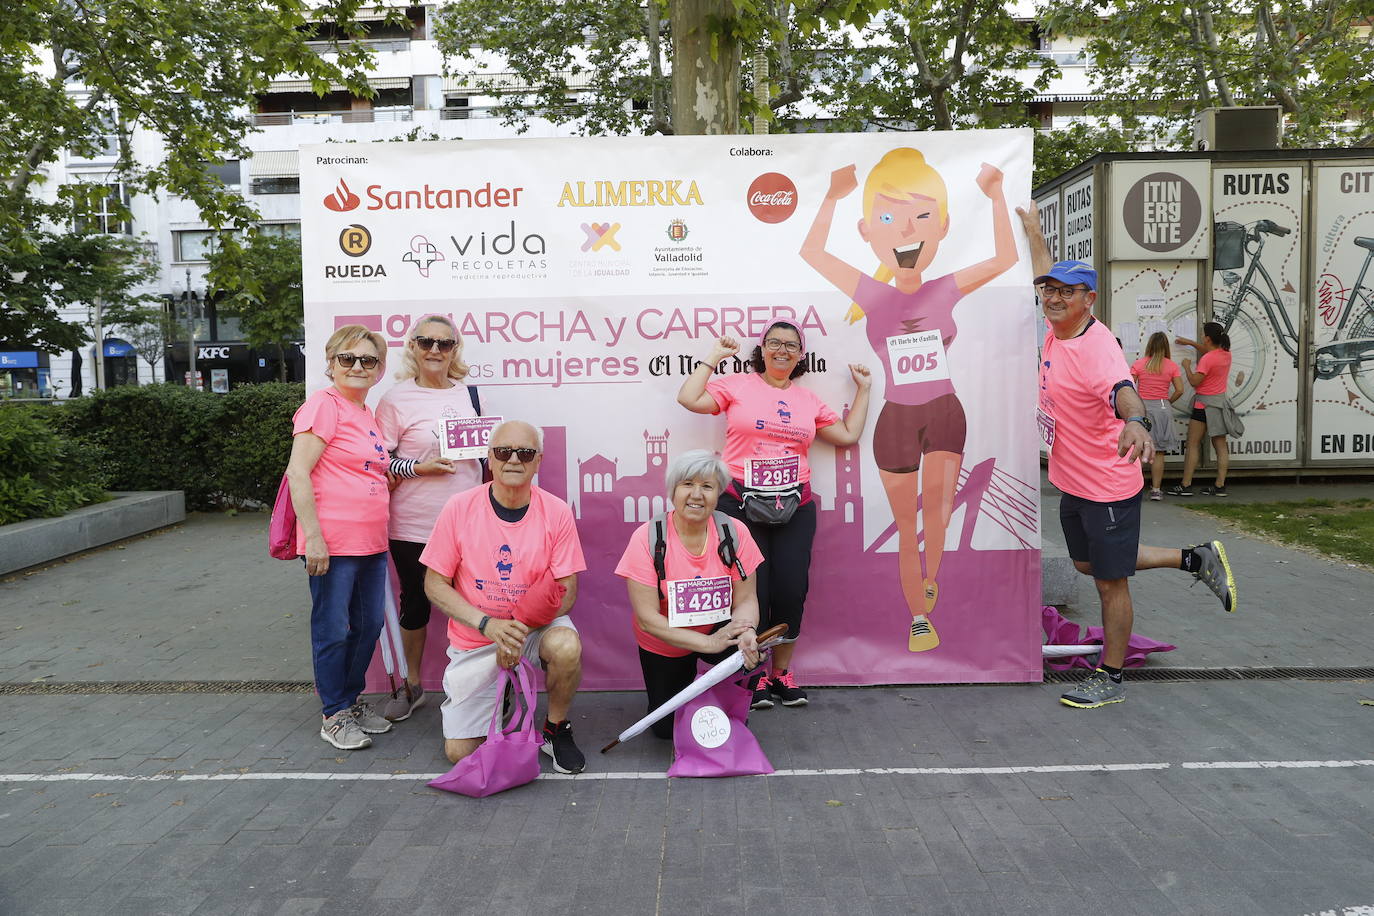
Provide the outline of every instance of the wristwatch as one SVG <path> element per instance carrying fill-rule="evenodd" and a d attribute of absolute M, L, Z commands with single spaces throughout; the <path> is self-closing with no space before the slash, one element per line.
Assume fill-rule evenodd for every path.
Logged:
<path fill-rule="evenodd" d="M 1125 419 L 1125 422 L 1137 422 L 1141 424 L 1147 432 L 1152 430 L 1152 423 L 1148 416 L 1133 416 Z"/>

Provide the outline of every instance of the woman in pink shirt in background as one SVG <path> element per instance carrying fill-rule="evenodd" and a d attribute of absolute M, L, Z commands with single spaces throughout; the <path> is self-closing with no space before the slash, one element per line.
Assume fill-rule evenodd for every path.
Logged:
<path fill-rule="evenodd" d="M 1195 372 L 1189 359 L 1182 360 L 1182 367 L 1199 398 L 1225 395 L 1232 362 L 1229 337 L 1218 322 L 1208 322 L 1203 326 L 1204 338 L 1202 344 L 1186 338 L 1175 338 L 1178 345 L 1193 347 L 1201 352 Z M 1214 434 L 1222 428 L 1209 422 L 1207 406 L 1199 399 L 1194 401 L 1188 429 L 1188 438 L 1182 482 L 1169 489 L 1170 495 L 1188 497 L 1193 495 L 1191 489 L 1193 475 L 1199 460 L 1200 446 L 1204 433 L 1209 433 L 1217 464 L 1216 484 L 1202 488 L 1203 495 L 1227 497 L 1225 484 L 1229 463 L 1229 447 L 1225 433 Z"/>
<path fill-rule="evenodd" d="M 1144 403 L 1152 425 L 1151 433 L 1156 451 L 1151 466 L 1151 484 L 1150 499 L 1155 501 L 1163 500 L 1162 483 L 1165 460 L 1164 453 L 1178 450 L 1179 440 L 1173 420 L 1171 406 L 1184 392 L 1180 368 L 1172 359 L 1167 334 L 1155 331 L 1148 340 L 1145 355 L 1132 364 L 1131 373 L 1136 382 L 1138 393 Z"/>
<path fill-rule="evenodd" d="M 481 466 L 477 460 L 451 460 L 441 455 L 442 420 L 477 415 L 475 391 L 465 383 L 469 368 L 462 359 L 462 337 L 448 317 L 430 315 L 415 323 L 402 353 L 398 383 L 382 395 L 375 414 L 386 448 L 394 457 L 391 468 L 400 479 L 391 496 L 389 550 L 400 583 L 399 616 L 408 674 L 403 692 L 396 693 L 383 709 L 383 716 L 390 721 L 403 721 L 424 702 L 421 669 L 431 606 L 424 587 L 425 567 L 419 562 L 439 514 L 450 496 L 481 483 Z"/>
<path fill-rule="evenodd" d="M 334 384 L 312 394 L 293 416 L 293 445 L 286 473 L 297 520 L 297 552 L 304 557 L 312 599 L 311 628 L 313 669 L 323 715 L 320 737 L 337 748 L 351 750 L 371 746 L 370 735 L 387 732 L 393 726 L 359 698 L 365 685 L 365 674 L 383 624 L 385 585 L 387 573 L 388 457 L 373 415 L 365 402 L 368 391 L 376 384 L 385 365 L 386 342 L 382 336 L 360 325 L 347 325 L 336 330 L 326 343 L 327 374 Z"/>

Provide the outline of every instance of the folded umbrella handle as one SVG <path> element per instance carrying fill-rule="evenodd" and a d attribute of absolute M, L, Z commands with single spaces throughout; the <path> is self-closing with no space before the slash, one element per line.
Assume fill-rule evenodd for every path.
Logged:
<path fill-rule="evenodd" d="M 756 635 L 757 642 L 761 651 L 779 643 L 786 636 L 787 630 L 787 625 L 781 623 L 770 627 Z"/>

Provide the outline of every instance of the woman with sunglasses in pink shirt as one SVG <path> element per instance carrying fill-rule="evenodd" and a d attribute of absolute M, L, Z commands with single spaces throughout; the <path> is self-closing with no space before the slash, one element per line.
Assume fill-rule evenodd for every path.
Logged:
<path fill-rule="evenodd" d="M 312 394 L 293 416 L 293 445 L 286 473 L 297 522 L 296 549 L 305 561 L 312 600 L 311 631 L 314 677 L 322 705 L 321 738 L 338 749 L 352 750 L 371 746 L 371 735 L 388 732 L 393 726 L 360 699 L 367 669 L 383 623 L 385 587 L 387 573 L 388 457 L 366 397 L 384 369 L 387 344 L 381 335 L 357 324 L 338 328 L 326 343 L 327 375 L 334 384 Z"/>
<path fill-rule="evenodd" d="M 384 393 L 375 412 L 386 449 L 395 457 L 390 467 L 399 481 L 392 492 L 389 531 L 389 552 L 399 580 L 399 620 L 408 673 L 405 685 L 383 706 L 382 715 L 393 722 L 406 720 L 425 700 L 420 671 L 432 608 L 424 589 L 425 568 L 419 561 L 441 510 L 451 496 L 481 483 L 481 466 L 477 460 L 452 460 L 441 455 L 442 426 L 445 420 L 478 415 L 476 391 L 466 384 L 469 368 L 462 358 L 463 340 L 451 319 L 431 314 L 416 322 L 402 352 L 397 384 Z"/>

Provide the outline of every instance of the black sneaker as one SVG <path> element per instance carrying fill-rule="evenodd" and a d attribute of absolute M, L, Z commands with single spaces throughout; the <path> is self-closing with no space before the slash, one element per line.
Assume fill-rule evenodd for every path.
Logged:
<path fill-rule="evenodd" d="M 1225 485 L 1220 486 L 1204 486 L 1201 490 L 1202 495 L 1220 498 L 1226 498 L 1228 495 Z"/>
<path fill-rule="evenodd" d="M 797 686 L 790 670 L 786 670 L 771 678 L 769 682 L 769 689 L 782 705 L 789 707 L 805 705 L 809 702 L 806 692 Z"/>
<path fill-rule="evenodd" d="M 760 678 L 753 691 L 750 708 L 754 710 L 761 710 L 770 709 L 775 705 L 770 692 L 770 680 L 767 674 L 763 674 Z"/>
<path fill-rule="evenodd" d="M 1176 484 L 1165 491 L 1168 495 L 1179 497 L 1191 497 L 1194 495 L 1191 488 L 1187 488 L 1181 485 Z"/>
<path fill-rule="evenodd" d="M 581 773 L 585 766 L 585 757 L 574 742 L 570 722 L 566 720 L 555 725 L 546 720 L 543 730 L 544 743 L 541 750 L 552 759 L 555 771 L 565 774 Z"/>

